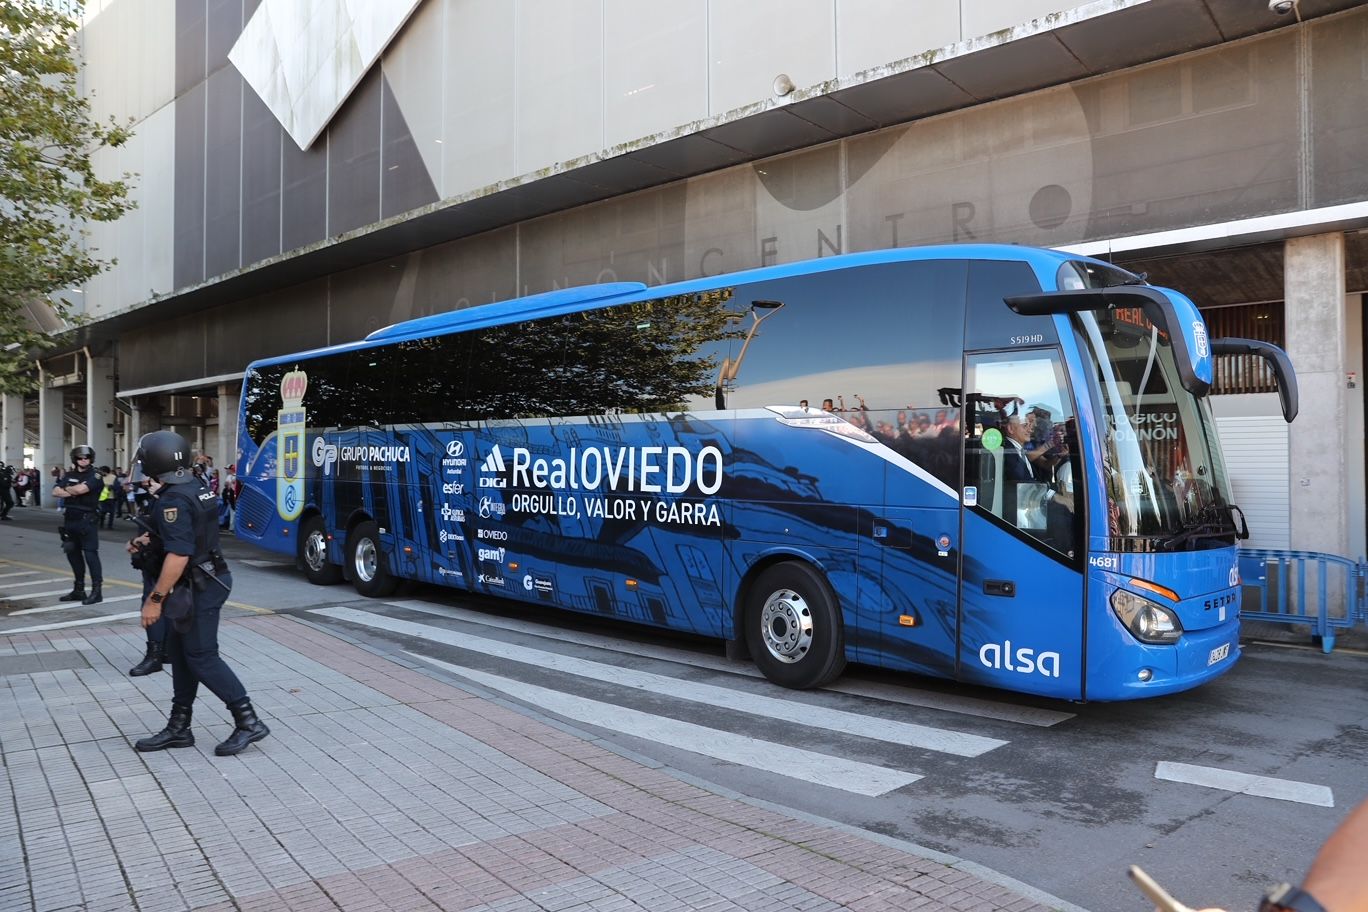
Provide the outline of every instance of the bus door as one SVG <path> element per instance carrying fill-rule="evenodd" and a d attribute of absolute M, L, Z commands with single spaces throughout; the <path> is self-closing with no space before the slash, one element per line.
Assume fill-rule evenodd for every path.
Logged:
<path fill-rule="evenodd" d="M 1085 615 L 1082 475 L 1072 398 L 1058 350 L 1051 348 L 966 355 L 965 363 L 963 488 L 958 631 L 958 678 L 1007 689 L 1071 699 L 1081 698 Z M 1075 479 L 1080 496 L 1074 501 Z"/>

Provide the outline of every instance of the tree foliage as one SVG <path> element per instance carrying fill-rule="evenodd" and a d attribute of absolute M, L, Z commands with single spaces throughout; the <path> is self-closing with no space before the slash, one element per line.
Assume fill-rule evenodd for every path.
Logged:
<path fill-rule="evenodd" d="M 133 205 L 128 198 L 129 174 L 117 180 L 100 180 L 90 158 L 98 148 L 121 146 L 131 133 L 112 120 L 103 126 L 92 119 L 89 102 L 78 93 L 77 22 L 40 0 L 5 0 L 0 5 L 0 392 L 25 392 L 34 386 L 33 356 L 54 342 L 35 316 L 48 309 L 62 322 L 73 322 L 72 304 L 61 293 L 76 288 L 113 264 L 91 255 L 82 244 L 88 223 L 115 221 Z"/>

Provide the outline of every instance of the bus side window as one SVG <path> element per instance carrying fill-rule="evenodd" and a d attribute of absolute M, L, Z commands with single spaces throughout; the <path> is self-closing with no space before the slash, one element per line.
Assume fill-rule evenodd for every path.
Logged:
<path fill-rule="evenodd" d="M 742 308 L 756 301 L 782 303 L 781 309 L 771 309 L 748 346 L 727 397 L 728 408 L 748 409 L 779 405 L 796 406 L 806 399 L 810 408 L 833 411 L 953 488 L 960 481 L 960 413 L 942 398 L 941 389 L 959 388 L 963 339 L 963 313 L 967 268 L 964 260 L 925 260 L 835 270 L 738 286 L 733 300 Z"/>
<path fill-rule="evenodd" d="M 1004 301 L 1007 296 L 1035 293 L 1042 289 L 1030 266 L 1023 262 L 1001 261 L 972 261 L 969 269 L 967 315 L 964 349 L 972 350 L 1049 345 L 1059 341 L 1052 317 L 1047 316 L 1027 317 L 1017 315 L 1008 308 Z"/>

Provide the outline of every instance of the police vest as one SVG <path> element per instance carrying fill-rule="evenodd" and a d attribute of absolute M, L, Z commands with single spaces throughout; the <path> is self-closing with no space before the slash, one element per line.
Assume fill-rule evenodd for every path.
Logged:
<path fill-rule="evenodd" d="M 160 500 L 168 503 L 175 502 L 192 517 L 195 537 L 195 552 L 190 561 L 191 566 L 200 564 L 219 553 L 219 527 L 218 522 L 219 498 L 201 480 L 196 483 L 164 486 L 159 493 Z"/>

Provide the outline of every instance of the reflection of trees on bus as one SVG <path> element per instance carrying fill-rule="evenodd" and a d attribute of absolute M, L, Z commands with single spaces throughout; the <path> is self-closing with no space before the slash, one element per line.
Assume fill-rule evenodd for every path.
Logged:
<path fill-rule="evenodd" d="M 728 312 L 721 306 L 732 296 L 731 288 L 693 295 L 681 295 L 608 309 L 572 314 L 533 324 L 492 327 L 476 332 L 471 353 L 472 376 L 467 385 L 467 408 L 479 416 L 527 417 L 601 414 L 610 409 L 628 412 L 659 412 L 680 409 L 686 401 L 709 394 L 718 365 L 715 353 L 704 349 L 741 333 L 729 327 Z M 492 382 L 481 382 L 486 366 L 499 359 L 504 364 L 490 375 Z"/>
<path fill-rule="evenodd" d="M 308 372 L 309 386 L 304 404 L 310 429 L 472 422 L 619 412 L 659 412 L 685 409 L 687 402 L 710 398 L 726 341 L 743 336 L 726 304 L 734 292 L 726 288 L 609 308 L 350 350 L 327 356 L 259 369 L 244 387 L 244 412 L 248 433 L 258 445 L 273 431 L 280 402 L 279 382 L 288 370 L 301 369 Z"/>

